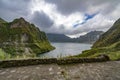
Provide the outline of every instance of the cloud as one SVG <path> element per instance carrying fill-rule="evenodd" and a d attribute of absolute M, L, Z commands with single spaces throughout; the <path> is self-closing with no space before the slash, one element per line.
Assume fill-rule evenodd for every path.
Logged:
<path fill-rule="evenodd" d="M 42 11 L 46 14 L 54 21 L 54 25 L 50 28 L 45 30 L 46 32 L 51 33 L 61 33 L 71 35 L 81 34 L 87 32 L 94 30 L 104 30 L 104 31 L 111 27 L 114 21 L 119 17 L 117 8 L 119 4 L 119 0 L 113 1 L 115 0 L 106 0 L 102 1 L 98 0 L 93 0 L 95 1 L 89 0 L 86 1 L 82 0 L 50 0 L 46 0 L 42 1 L 36 0 L 37 1 L 34 5 L 33 11 L 37 11 L 41 12 Z M 43 6 L 45 8 L 38 8 L 40 7 L 39 5 Z M 114 17 L 117 12 L 117 16 L 115 19 Z M 74 27 L 75 23 L 76 25 L 78 27 Z M 76 24 L 77 20 L 78 22 L 78 24 Z M 54 28 L 54 32 L 53 30 Z M 38 5 L 35 5 L 36 4 Z"/>
<path fill-rule="evenodd" d="M 49 28 L 55 23 L 49 18 L 50 17 L 43 12 L 39 12 L 38 11 L 34 12 L 34 13 L 32 17 L 32 20 L 31 21 L 41 28 Z"/>
<path fill-rule="evenodd" d="M 13 20 L 14 18 L 22 16 L 25 17 L 29 14 L 29 4 L 31 0 L 0 0 L 0 16 L 9 21 Z"/>
<path fill-rule="evenodd" d="M 75 29 L 77 30 L 73 30 L 77 33 L 75 34 L 79 33 L 88 32 L 96 30 L 102 31 L 106 31 L 107 30 L 111 27 L 114 22 L 114 20 L 112 20 L 106 17 L 101 14 L 99 14 L 93 18 L 86 23 L 87 24 L 79 25 L 83 27 L 79 27 Z M 91 25 L 91 23 L 92 23 L 92 24 Z"/>
<path fill-rule="evenodd" d="M 85 12 L 94 13 L 96 11 L 102 10 L 105 12 L 103 13 L 108 13 L 112 11 L 112 10 L 116 8 L 116 4 L 117 6 L 119 4 L 119 0 L 103 0 L 105 1 L 101 0 L 93 0 L 95 1 L 91 0 L 85 0 L 87 1 L 83 0 L 44 0 L 47 2 L 53 4 L 55 4 L 57 8 L 57 10 L 63 14 L 68 14 L 66 15 L 76 12 Z"/>
<path fill-rule="evenodd" d="M 90 31 L 96 30 L 100 30 L 105 31 L 109 29 L 116 20 L 120 17 L 119 13 L 120 9 L 120 5 L 119 0 L 0 0 L 0 16 L 4 19 L 8 21 L 10 21 L 14 19 L 19 17 L 23 17 L 29 21 L 34 23 L 35 25 L 39 26 L 40 29 L 48 33 L 59 33 L 73 36 L 77 36 Z"/>
<path fill-rule="evenodd" d="M 85 18 L 81 23 L 79 20 L 74 23 L 76 24 L 73 24 L 73 27 L 78 27 L 79 25 L 83 25 L 84 24 L 89 20 L 93 18 L 98 14 L 100 14 L 98 12 L 90 15 L 89 14 L 85 14 Z"/>
<path fill-rule="evenodd" d="M 66 15 L 73 13 L 73 12 L 84 11 L 88 8 L 83 6 L 88 4 L 87 1 L 81 0 L 46 0 L 44 1 L 48 2 L 52 4 L 55 4 L 57 6 L 57 10 L 63 14 L 67 14 Z"/>

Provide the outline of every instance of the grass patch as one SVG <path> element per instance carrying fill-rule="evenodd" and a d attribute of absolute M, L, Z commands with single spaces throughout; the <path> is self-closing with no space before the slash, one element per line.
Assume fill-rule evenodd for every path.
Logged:
<path fill-rule="evenodd" d="M 83 51 L 82 54 L 80 54 L 74 57 L 89 57 L 93 58 L 99 56 L 101 54 L 105 54 L 109 56 L 111 60 L 116 60 L 120 59 L 120 41 L 118 42 L 113 44 L 113 45 L 107 47 L 95 48 L 91 48 L 93 49 Z"/>
<path fill-rule="evenodd" d="M 1 49 L 0 50 L 0 60 L 10 59 L 11 56 L 5 52 Z"/>

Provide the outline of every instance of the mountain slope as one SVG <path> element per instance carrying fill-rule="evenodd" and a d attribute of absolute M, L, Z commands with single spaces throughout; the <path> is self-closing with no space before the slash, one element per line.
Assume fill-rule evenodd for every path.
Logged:
<path fill-rule="evenodd" d="M 19 56 L 17 55 L 22 56 L 23 54 L 26 55 L 31 56 L 46 52 L 50 51 L 51 50 L 55 48 L 51 46 L 47 38 L 45 33 L 41 31 L 36 27 L 35 26 L 34 24 L 30 24 L 30 23 L 24 20 L 24 18 L 18 18 L 20 19 L 15 19 L 15 20 L 9 23 L 8 22 L 0 24 L 0 48 L 2 48 L 6 53 L 11 55 L 14 56 Z"/>
<path fill-rule="evenodd" d="M 0 19 L 0 23 L 6 23 L 6 21 L 1 18 Z"/>
<path fill-rule="evenodd" d="M 95 45 L 94 43 L 93 48 L 98 47 L 103 47 L 110 46 L 110 45 L 119 41 L 120 41 L 120 20 L 119 18 L 107 32 L 100 36 L 99 40 L 95 42 Z"/>
<path fill-rule="evenodd" d="M 72 42 L 72 39 L 63 34 L 57 34 L 51 33 L 47 33 L 47 36 L 51 43 L 52 42 Z"/>
<path fill-rule="evenodd" d="M 77 42 L 84 43 L 93 43 L 97 40 L 98 40 L 100 35 L 103 34 L 103 31 L 90 31 L 92 32 L 88 32 L 88 33 L 84 35 L 79 37 L 78 39 L 77 37 Z"/>
<path fill-rule="evenodd" d="M 102 54 L 108 55 L 109 56 L 111 60 L 120 60 L 120 19 L 118 19 L 109 30 L 102 35 L 100 36 L 99 40 L 95 42 L 92 48 L 92 49 L 81 52 L 83 53 L 77 56 L 79 57 L 94 57 L 98 56 Z"/>

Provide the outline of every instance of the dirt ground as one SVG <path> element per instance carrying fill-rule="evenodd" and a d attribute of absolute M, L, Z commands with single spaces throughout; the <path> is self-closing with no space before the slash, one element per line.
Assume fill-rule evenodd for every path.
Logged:
<path fill-rule="evenodd" d="M 120 61 L 112 61 L 108 62 L 94 63 L 85 63 L 65 65 L 50 64 L 48 65 L 36 65 L 32 66 L 18 67 L 8 68 L 0 69 L 0 80 L 120 80 Z"/>

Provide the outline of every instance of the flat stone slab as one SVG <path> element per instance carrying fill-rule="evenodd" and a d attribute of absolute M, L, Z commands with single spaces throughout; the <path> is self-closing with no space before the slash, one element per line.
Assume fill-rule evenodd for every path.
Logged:
<path fill-rule="evenodd" d="M 109 61 L 109 62 L 93 63 L 84 63 L 78 64 L 62 65 L 53 64 L 39 65 L 30 66 L 20 67 L 6 68 L 0 69 L 0 80 L 120 80 L 120 61 Z"/>

